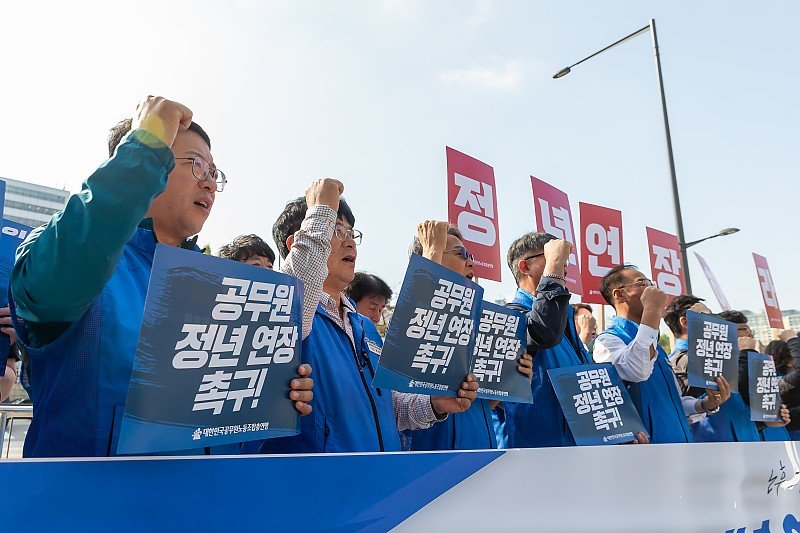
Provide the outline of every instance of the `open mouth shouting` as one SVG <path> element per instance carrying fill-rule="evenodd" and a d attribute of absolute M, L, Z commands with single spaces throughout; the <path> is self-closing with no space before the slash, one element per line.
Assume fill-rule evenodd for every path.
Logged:
<path fill-rule="evenodd" d="M 194 205 L 202 209 L 207 213 L 209 213 L 213 204 L 213 200 L 211 198 L 206 196 L 201 198 L 194 201 Z"/>

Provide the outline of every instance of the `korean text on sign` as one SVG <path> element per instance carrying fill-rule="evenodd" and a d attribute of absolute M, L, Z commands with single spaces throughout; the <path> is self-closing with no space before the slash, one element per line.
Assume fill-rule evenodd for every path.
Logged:
<path fill-rule="evenodd" d="M 243 407 L 256 408 L 270 364 L 286 364 L 293 360 L 298 339 L 298 326 L 289 324 L 295 287 L 226 277 L 221 284 L 228 289 L 217 294 L 211 318 L 215 321 L 208 324 L 185 323 L 181 331 L 187 335 L 175 344 L 175 353 L 172 364 L 175 369 L 192 369 L 207 368 L 194 400 L 193 411 L 210 409 L 216 415 L 222 414 L 226 401 L 233 412 L 239 411 Z M 240 322 L 243 317 L 250 322 L 233 328 L 226 323 Z M 242 368 L 240 358 L 246 358 L 246 366 Z M 266 321 L 271 325 L 258 325 Z M 250 340 L 245 350 L 245 340 Z"/>
<path fill-rule="evenodd" d="M 470 342 L 473 328 L 472 311 L 475 300 L 475 290 L 440 277 L 438 288 L 426 307 L 417 307 L 406 331 L 406 336 L 410 339 L 419 339 L 420 343 L 412 362 L 412 367 L 424 373 L 446 373 L 456 346 L 467 346 Z"/>
<path fill-rule="evenodd" d="M 608 430 L 612 428 L 622 427 L 623 423 L 619 411 L 619 406 L 624 403 L 620 387 L 612 384 L 607 369 L 601 368 L 577 372 L 578 384 L 581 392 L 573 396 L 574 405 L 578 414 L 583 415 L 591 413 L 595 429 L 600 430 Z"/>
<path fill-rule="evenodd" d="M 479 382 L 492 383 L 500 383 L 503 370 L 503 366 L 506 361 L 515 361 L 521 352 L 521 341 L 517 337 L 517 330 L 520 321 L 519 316 L 484 309 L 482 311 L 475 343 L 475 352 L 472 373 Z M 516 363 L 508 363 L 515 368 Z"/>

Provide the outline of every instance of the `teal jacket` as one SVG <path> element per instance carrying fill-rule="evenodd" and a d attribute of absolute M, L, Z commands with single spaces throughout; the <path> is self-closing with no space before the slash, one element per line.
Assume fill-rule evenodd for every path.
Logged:
<path fill-rule="evenodd" d="M 156 241 L 155 233 L 145 224 L 139 227 L 152 200 L 165 189 L 168 174 L 175 165 L 171 150 L 148 132 L 136 130 L 123 139 L 113 156 L 97 169 L 84 183 L 80 192 L 71 196 L 63 212 L 55 214 L 48 224 L 33 231 L 19 248 L 10 283 L 15 326 L 27 349 L 29 377 L 25 384 L 34 406 L 34 415 L 24 446 L 25 457 L 80 456 L 115 455 L 117 434 L 126 398 Z"/>

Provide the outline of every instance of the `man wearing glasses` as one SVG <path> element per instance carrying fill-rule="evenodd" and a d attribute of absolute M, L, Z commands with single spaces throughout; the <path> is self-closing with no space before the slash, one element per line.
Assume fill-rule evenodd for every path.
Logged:
<path fill-rule="evenodd" d="M 401 451 L 400 431 L 408 429 L 426 429 L 449 414 L 467 410 L 477 395 L 477 381 L 463 382 L 457 398 L 401 393 L 373 387 L 374 372 L 382 345 L 382 340 L 372 321 L 359 313 L 344 291 L 354 278 L 357 249 L 362 237 L 361 232 L 354 229 L 355 218 L 346 201 L 340 197 L 337 210 L 327 212 L 329 224 L 324 231 L 330 242 L 329 254 L 315 258 L 322 263 L 317 277 L 306 279 L 305 291 L 314 295 L 309 301 L 316 299 L 318 305 L 310 331 L 303 341 L 303 361 L 311 364 L 315 374 L 314 409 L 311 415 L 302 419 L 300 435 L 265 440 L 261 448 L 261 453 L 299 453 Z M 288 265 L 297 265 L 294 258 L 299 246 L 297 230 L 307 210 L 305 198 L 298 198 L 288 204 L 273 226 L 273 234 L 279 252 Z"/>
<path fill-rule="evenodd" d="M 528 315 L 528 353 L 533 355 L 532 404 L 505 404 L 510 447 L 550 447 L 575 446 L 575 442 L 562 411 L 547 373 L 549 369 L 583 365 L 592 361 L 578 334 L 574 319 L 574 310 L 569 304 L 570 294 L 566 287 L 565 269 L 572 249 L 571 244 L 547 233 L 531 232 L 515 240 L 508 250 L 507 261 L 518 285 L 514 299 L 508 306 Z M 636 439 L 647 442 L 642 434 Z"/>
<path fill-rule="evenodd" d="M 593 356 L 596 362 L 612 362 L 622 378 L 627 382 L 630 395 L 649 434 L 652 443 L 683 443 L 692 441 L 688 420 L 689 416 L 716 411 L 718 407 L 730 395 L 726 382 L 721 384 L 719 393 L 702 403 L 692 396 L 682 397 L 679 387 L 665 352 L 658 344 L 660 319 L 669 297 L 653 285 L 652 281 L 632 265 L 626 264 L 611 269 L 604 277 L 600 286 L 600 291 L 607 303 L 615 308 L 616 316 L 612 319 L 610 327 L 596 338 Z"/>
<path fill-rule="evenodd" d="M 98 456 L 114 455 L 132 367 L 156 243 L 197 250 L 196 237 L 210 213 L 216 196 L 226 185 L 225 175 L 215 167 L 207 133 L 192 120 L 192 111 L 177 102 L 151 96 L 138 105 L 135 119 L 119 123 L 109 135 L 109 159 L 84 182 L 81 192 L 71 196 L 65 208 L 46 225 L 33 230 L 18 250 L 10 282 L 17 331 L 27 350 L 25 383 L 34 405 L 34 416 L 23 447 L 25 457 Z M 290 396 L 301 415 L 310 411 L 311 389 L 310 368 L 301 365 L 299 378 L 292 380 Z"/>

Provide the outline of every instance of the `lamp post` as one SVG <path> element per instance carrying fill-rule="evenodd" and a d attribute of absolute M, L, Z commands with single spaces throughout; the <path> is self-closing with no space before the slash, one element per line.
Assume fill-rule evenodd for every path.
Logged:
<path fill-rule="evenodd" d="M 673 204 L 677 235 L 682 250 L 686 248 L 681 210 L 673 154 L 670 130 L 664 90 L 655 20 L 650 18 L 649 24 L 625 37 L 573 64 L 558 71 L 553 77 L 555 79 L 560 78 L 570 73 L 572 68 L 614 47 L 649 31 L 652 37 L 660 99 L 662 110 L 671 181 Z M 691 293 L 691 285 L 688 264 L 688 258 L 682 253 L 681 258 L 687 293 Z"/>
<path fill-rule="evenodd" d="M 681 250 L 682 254 L 686 249 L 699 243 L 713 238 L 730 235 L 739 231 L 741 231 L 737 228 L 726 228 L 713 235 L 687 243 L 680 243 Z"/>

